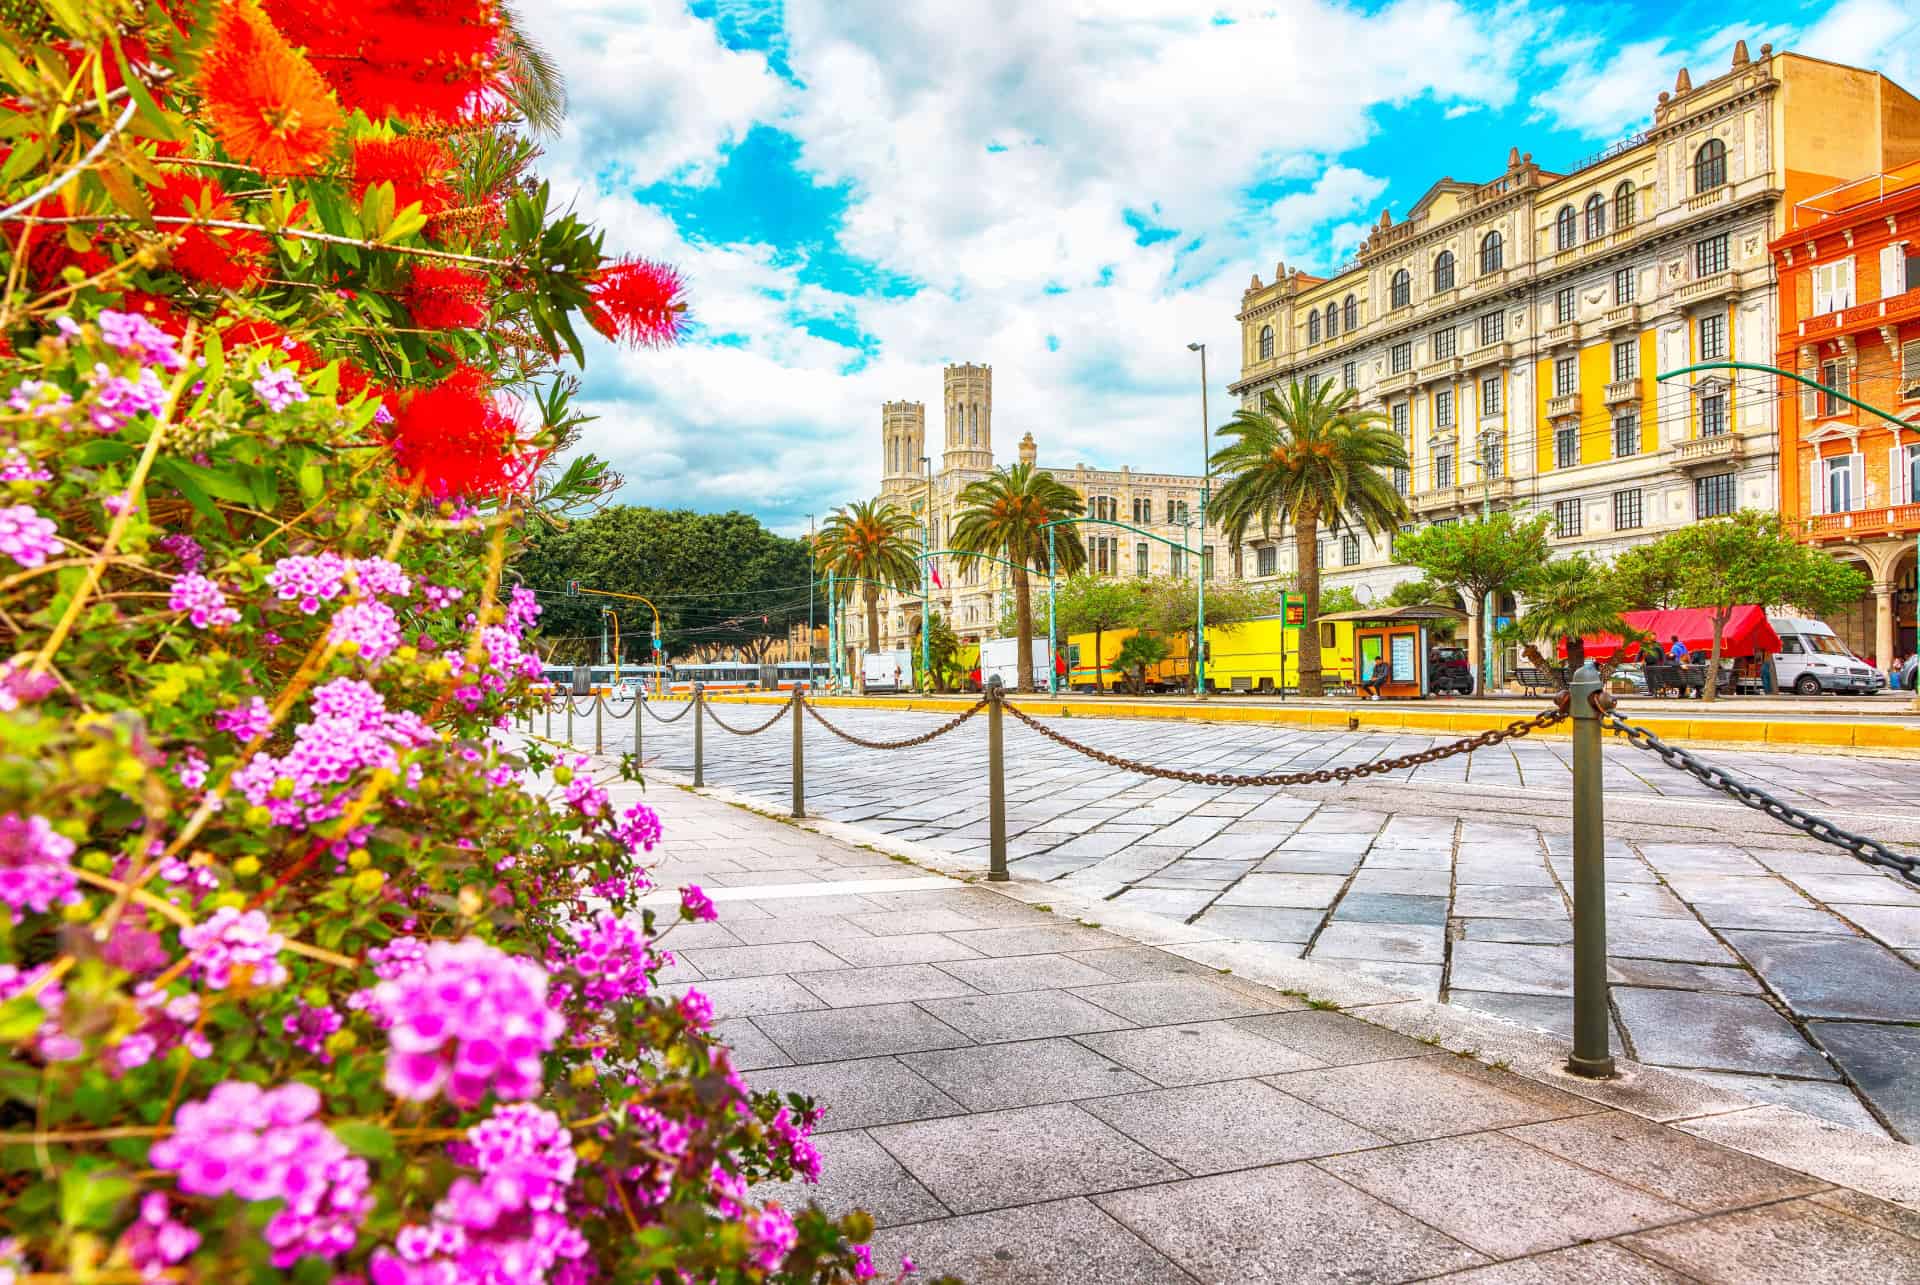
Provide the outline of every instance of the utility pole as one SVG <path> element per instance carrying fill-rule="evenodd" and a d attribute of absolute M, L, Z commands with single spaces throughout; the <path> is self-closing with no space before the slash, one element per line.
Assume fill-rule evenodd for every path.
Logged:
<path fill-rule="evenodd" d="M 929 456 L 921 456 L 925 484 L 925 507 L 923 531 L 921 662 L 921 682 L 928 682 L 930 675 L 930 581 L 932 572 L 933 526 L 933 483 Z"/>
<path fill-rule="evenodd" d="M 809 513 L 809 604 L 808 627 L 806 638 L 806 647 L 807 677 L 810 688 L 813 675 L 812 648 L 815 635 L 814 614 L 815 578 L 816 574 L 815 553 L 814 515 Z"/>
<path fill-rule="evenodd" d="M 1197 554 L 1200 564 L 1197 575 L 1197 649 L 1195 657 L 1195 685 L 1197 698 L 1204 701 L 1207 697 L 1205 678 L 1205 583 L 1207 569 L 1205 563 L 1205 528 L 1210 500 L 1210 415 L 1208 406 L 1206 343 L 1189 343 L 1188 349 L 1199 353 L 1202 402 L 1202 492 L 1200 503 L 1200 541 Z"/>

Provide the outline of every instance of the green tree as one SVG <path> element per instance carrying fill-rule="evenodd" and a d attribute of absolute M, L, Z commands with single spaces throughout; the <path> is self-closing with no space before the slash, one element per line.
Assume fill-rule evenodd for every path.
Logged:
<path fill-rule="evenodd" d="M 1866 574 L 1788 537 L 1777 514 L 1742 509 L 1731 516 L 1696 523 L 1666 534 L 1654 545 L 1676 579 L 1675 597 L 1679 606 L 1706 609 L 1711 613 L 1713 636 L 1703 698 L 1715 699 L 1724 627 L 1736 605 L 1787 606 L 1820 617 L 1858 599 L 1870 584 Z"/>
<path fill-rule="evenodd" d="M 1407 512 L 1405 502 L 1389 482 L 1391 470 L 1408 466 L 1405 446 L 1379 413 L 1358 409 L 1355 390 L 1335 391 L 1330 383 L 1310 390 L 1296 382 L 1282 394 L 1264 392 L 1258 408 L 1243 407 L 1216 435 L 1232 441 L 1212 456 L 1212 467 L 1227 479 L 1214 498 L 1213 509 L 1230 542 L 1237 545 L 1257 518 L 1263 534 L 1271 535 L 1276 525 L 1292 525 L 1295 536 L 1304 609 L 1300 660 L 1301 692 L 1316 697 L 1324 692 L 1316 621 L 1320 611 L 1319 533 L 1323 524 L 1335 532 L 1351 526 L 1379 536 L 1396 528 Z"/>
<path fill-rule="evenodd" d="M 1017 677 L 1022 691 L 1035 691 L 1030 642 L 1033 635 L 1030 569 L 1047 572 L 1049 540 L 1045 524 L 1063 518 L 1079 516 L 1084 508 L 1080 495 L 1045 471 L 1022 463 L 995 469 L 992 474 L 963 488 L 958 499 L 964 507 L 953 529 L 950 546 L 958 551 L 1000 557 L 1015 565 L 1012 574 L 1019 645 Z M 1086 564 L 1085 548 L 1074 525 L 1051 528 L 1058 573 L 1072 574 Z"/>
<path fill-rule="evenodd" d="M 837 510 L 822 523 L 816 542 L 818 568 L 844 578 L 844 587 L 835 590 L 840 597 L 850 597 L 857 585 L 865 610 L 867 653 L 877 652 L 880 634 L 878 603 L 882 587 L 910 590 L 919 584 L 917 522 L 913 515 L 885 501 L 857 501 Z"/>
<path fill-rule="evenodd" d="M 1432 585 L 1464 594 L 1469 605 L 1469 658 L 1478 680 L 1483 652 L 1489 641 L 1483 635 L 1484 606 L 1489 596 L 1524 590 L 1550 559 L 1547 532 L 1551 518 L 1543 513 L 1521 522 L 1511 512 L 1497 512 L 1484 519 L 1433 525 L 1399 537 L 1395 547 L 1397 560 L 1420 570 Z"/>
<path fill-rule="evenodd" d="M 1093 671 L 1097 690 L 1101 685 L 1100 659 L 1103 655 L 1103 636 L 1106 631 L 1138 626 L 1145 616 L 1147 605 L 1141 582 L 1082 572 L 1055 583 L 1055 612 L 1058 634 L 1063 637 L 1089 632 L 1095 635 Z"/>
<path fill-rule="evenodd" d="M 1674 558 L 1674 550 L 1662 540 L 1628 549 L 1618 556 L 1608 572 L 1627 609 L 1669 609 L 1680 605 L 1680 570 Z"/>
<path fill-rule="evenodd" d="M 1584 637 L 1607 632 L 1624 636 L 1633 632 L 1621 617 L 1623 602 L 1617 584 L 1604 567 L 1582 554 L 1548 562 L 1527 587 L 1527 608 L 1511 625 L 1512 636 L 1532 645 L 1565 643 L 1568 674 L 1585 663 Z M 1551 669 L 1545 657 L 1534 651 L 1535 663 Z"/>
<path fill-rule="evenodd" d="M 1438 606 L 1452 608 L 1458 607 L 1458 597 L 1454 590 L 1437 584 L 1424 578 L 1399 582 L 1389 591 L 1384 604 L 1389 607 L 1408 606 Z"/>
<path fill-rule="evenodd" d="M 1123 640 L 1111 667 L 1118 673 L 1132 675 L 1134 694 L 1143 694 L 1145 690 L 1145 673 L 1147 669 L 1164 661 L 1171 650 L 1167 640 L 1158 634 L 1138 632 Z"/>
<path fill-rule="evenodd" d="M 1344 585 L 1323 589 L 1319 606 L 1321 615 L 1358 611 L 1363 607 L 1353 587 Z"/>
<path fill-rule="evenodd" d="M 958 685 L 958 659 L 961 643 L 945 616 L 937 610 L 931 613 L 927 651 L 929 672 L 921 676 L 922 686 L 928 690 L 943 691 L 951 690 Z M 908 617 L 909 637 L 917 644 L 921 626 L 918 614 Z"/>

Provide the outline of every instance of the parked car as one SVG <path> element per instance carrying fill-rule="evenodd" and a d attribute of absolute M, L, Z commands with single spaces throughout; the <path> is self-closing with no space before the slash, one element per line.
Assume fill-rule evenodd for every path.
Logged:
<path fill-rule="evenodd" d="M 1432 694 L 1448 694 L 1471 695 L 1474 690 L 1474 676 L 1465 648 L 1451 645 L 1441 645 L 1431 649 L 1429 656 L 1429 687 Z"/>
<path fill-rule="evenodd" d="M 1886 687 L 1886 675 L 1852 654 L 1829 626 L 1819 620 L 1769 615 L 1768 622 L 1780 639 L 1782 649 L 1773 656 L 1778 691 L 1809 695 L 1836 692 L 1874 694 Z"/>
<path fill-rule="evenodd" d="M 1643 666 L 1637 663 L 1617 665 L 1608 676 L 1608 687 L 1611 691 L 1638 694 L 1646 694 L 1647 684 Z"/>

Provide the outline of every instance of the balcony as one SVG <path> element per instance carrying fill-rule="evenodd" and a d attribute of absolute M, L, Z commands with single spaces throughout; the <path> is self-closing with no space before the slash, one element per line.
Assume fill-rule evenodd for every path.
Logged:
<path fill-rule="evenodd" d="M 1422 385 L 1445 382 L 1456 379 L 1466 370 L 1465 360 L 1457 356 L 1436 359 L 1420 367 L 1417 373 L 1416 382 Z"/>
<path fill-rule="evenodd" d="M 1410 370 L 1381 376 L 1375 383 L 1373 390 L 1375 396 L 1384 397 L 1410 390 L 1414 383 L 1414 373 Z"/>
<path fill-rule="evenodd" d="M 1674 465 L 1684 470 L 1736 463 L 1743 457 L 1743 439 L 1735 433 L 1721 433 L 1714 436 L 1695 438 L 1679 442 L 1670 448 Z"/>
<path fill-rule="evenodd" d="M 1581 326 L 1577 321 L 1553 326 L 1546 329 L 1542 335 L 1542 343 L 1544 347 L 1551 348 L 1569 344 L 1578 344 L 1581 339 Z"/>
<path fill-rule="evenodd" d="M 1605 403 L 1610 406 L 1640 402 L 1641 397 L 1641 382 L 1638 376 L 1609 382 L 1605 387 L 1603 398 Z"/>
<path fill-rule="evenodd" d="M 1717 187 L 1688 198 L 1685 203 L 1686 210 L 1691 213 L 1707 210 L 1727 202 L 1730 198 L 1732 190 L 1731 186 L 1724 183 Z"/>
<path fill-rule="evenodd" d="M 1880 506 L 1844 513 L 1817 515 L 1804 519 L 1804 532 L 1813 541 L 1835 540 L 1856 540 L 1867 537 L 1893 535 L 1909 536 L 1920 530 L 1920 504 L 1900 504 L 1891 506 Z"/>
<path fill-rule="evenodd" d="M 1677 292 L 1677 302 L 1683 307 L 1705 303 L 1717 298 L 1736 293 L 1738 289 L 1737 274 L 1729 270 L 1681 285 Z"/>
<path fill-rule="evenodd" d="M 1803 338 L 1817 338 L 1874 328 L 1887 324 L 1920 318 L 1920 287 L 1903 293 L 1845 309 L 1802 319 L 1797 323 L 1796 334 Z"/>
<path fill-rule="evenodd" d="M 1601 328 L 1606 331 L 1630 327 L 1637 328 L 1641 323 L 1641 305 L 1637 303 L 1628 303 L 1610 309 L 1603 315 Z"/>
<path fill-rule="evenodd" d="M 1503 269 L 1476 278 L 1461 288 L 1461 296 L 1463 300 L 1483 297 L 1504 287 L 1510 275 L 1517 270 Z"/>
<path fill-rule="evenodd" d="M 1464 370 L 1473 370 L 1490 365 L 1510 361 L 1514 355 L 1513 345 L 1509 340 L 1482 346 L 1465 355 L 1462 361 Z"/>
<path fill-rule="evenodd" d="M 1550 420 L 1577 419 L 1581 412 L 1581 397 L 1579 392 L 1549 397 L 1547 401 L 1547 415 Z"/>
<path fill-rule="evenodd" d="M 1513 479 L 1502 476 L 1483 482 L 1473 482 L 1435 488 L 1413 494 L 1408 501 L 1414 512 L 1423 515 L 1473 511 L 1483 504 L 1502 505 L 1511 500 L 1514 492 Z"/>

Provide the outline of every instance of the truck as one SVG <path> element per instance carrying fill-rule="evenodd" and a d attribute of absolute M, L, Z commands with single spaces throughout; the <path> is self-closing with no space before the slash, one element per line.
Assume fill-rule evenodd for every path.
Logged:
<path fill-rule="evenodd" d="M 1019 639 L 1009 637 L 987 639 L 980 646 L 979 665 L 983 688 L 997 675 L 1008 690 L 1018 687 L 1018 671 Z M 1031 639 L 1034 683 L 1039 690 L 1046 690 L 1052 661 L 1049 645 L 1045 638 Z"/>
<path fill-rule="evenodd" d="M 861 659 L 862 686 L 864 692 L 870 694 L 914 691 L 913 654 L 909 649 L 875 651 L 864 654 Z"/>

